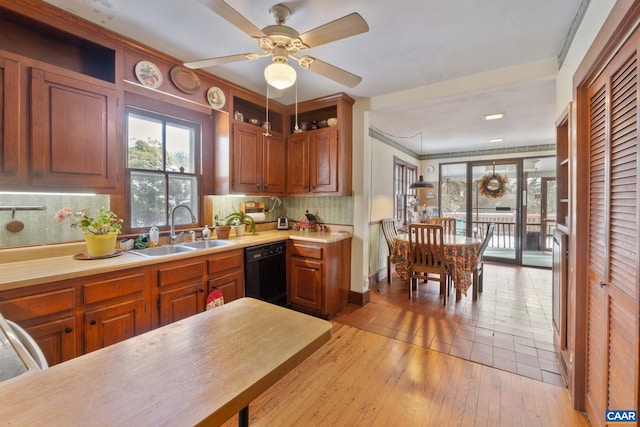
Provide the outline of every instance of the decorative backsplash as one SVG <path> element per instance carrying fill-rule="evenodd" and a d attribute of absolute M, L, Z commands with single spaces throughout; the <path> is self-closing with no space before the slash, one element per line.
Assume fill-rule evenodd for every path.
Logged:
<path fill-rule="evenodd" d="M 14 233 L 8 231 L 5 225 L 12 220 L 12 211 L 0 211 L 0 247 L 49 244 L 82 240 L 84 235 L 81 230 L 70 227 L 69 223 L 58 223 L 55 218 L 55 212 L 64 207 L 69 207 L 74 211 L 87 208 L 90 212 L 95 212 L 102 207 L 109 208 L 110 198 L 106 195 L 57 195 L 35 194 L 0 194 L 0 206 L 44 206 L 45 210 L 21 211 L 15 211 L 14 219 L 24 223 L 24 227 L 20 232 Z"/>
<path fill-rule="evenodd" d="M 57 195 L 35 194 L 0 194 L 0 206 L 45 206 L 46 210 L 28 211 L 16 211 L 14 219 L 24 223 L 24 228 L 15 234 L 7 230 L 6 226 L 12 219 L 12 211 L 0 211 L 0 247 L 40 245 L 78 241 L 83 239 L 82 231 L 70 227 L 68 223 L 56 223 L 55 212 L 64 207 L 70 207 L 73 211 L 84 209 L 94 212 L 102 207 L 109 208 L 110 204 L 109 195 Z M 277 198 L 257 197 L 214 196 L 214 213 L 224 216 L 239 209 L 240 202 L 253 201 L 264 203 L 266 214 L 265 222 L 275 222 L 280 216 L 286 216 L 292 221 L 298 221 L 307 210 L 318 218 L 318 223 L 344 225 L 353 225 L 353 197 L 283 197 Z M 211 227 L 213 220 L 208 218 L 204 223 Z"/>

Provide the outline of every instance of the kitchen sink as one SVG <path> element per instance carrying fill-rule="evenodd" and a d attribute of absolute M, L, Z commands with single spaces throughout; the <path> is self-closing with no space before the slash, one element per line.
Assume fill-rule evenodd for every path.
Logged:
<path fill-rule="evenodd" d="M 204 249 L 225 246 L 232 244 L 232 242 L 224 240 L 200 240 L 200 241 L 181 243 L 180 245 L 190 248 L 197 249 Z"/>
<path fill-rule="evenodd" d="M 133 249 L 128 252 L 141 256 L 150 257 L 157 257 L 170 255 L 174 254 L 194 251 L 197 248 L 180 245 L 163 245 L 165 246 L 160 246 L 142 249 Z"/>

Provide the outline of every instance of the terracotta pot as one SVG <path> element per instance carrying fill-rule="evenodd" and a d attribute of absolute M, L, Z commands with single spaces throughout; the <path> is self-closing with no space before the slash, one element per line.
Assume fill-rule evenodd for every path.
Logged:
<path fill-rule="evenodd" d="M 217 226 L 214 228 L 216 232 L 216 237 L 219 239 L 228 239 L 230 233 L 231 227 L 227 225 L 223 226 Z"/>
<path fill-rule="evenodd" d="M 101 257 L 113 254 L 115 251 L 115 246 L 118 233 L 116 232 L 112 232 L 102 235 L 98 235 L 91 233 L 85 233 L 84 235 L 87 246 L 87 255 L 92 258 Z"/>

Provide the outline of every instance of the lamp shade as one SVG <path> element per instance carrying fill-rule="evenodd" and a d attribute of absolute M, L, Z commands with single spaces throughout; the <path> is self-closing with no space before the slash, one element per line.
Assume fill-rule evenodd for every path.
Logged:
<path fill-rule="evenodd" d="M 410 189 L 421 188 L 434 188 L 434 186 L 432 183 L 424 181 L 423 175 L 419 175 L 419 180 L 412 183 L 409 187 Z"/>
<path fill-rule="evenodd" d="M 268 84 L 278 89 L 284 89 L 290 87 L 295 83 L 297 75 L 295 69 L 285 62 L 286 63 L 278 62 L 274 62 L 266 67 L 264 72 L 265 78 Z"/>

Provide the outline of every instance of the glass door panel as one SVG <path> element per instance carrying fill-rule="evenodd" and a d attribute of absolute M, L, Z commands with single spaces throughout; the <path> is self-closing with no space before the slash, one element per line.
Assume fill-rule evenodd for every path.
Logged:
<path fill-rule="evenodd" d="M 518 250 L 520 246 L 519 230 L 520 230 L 518 186 L 518 163 L 514 162 L 498 163 L 473 163 L 471 167 L 471 184 L 470 217 L 471 235 L 483 238 L 488 223 L 496 223 L 494 234 L 484 254 L 484 258 L 502 262 L 519 262 Z"/>
<path fill-rule="evenodd" d="M 456 233 L 459 235 L 465 235 L 467 230 L 467 213 L 468 195 L 467 163 L 461 163 L 457 164 L 446 164 L 441 166 L 440 193 L 440 216 L 436 210 L 429 214 L 433 216 L 451 217 L 456 218 Z"/>

